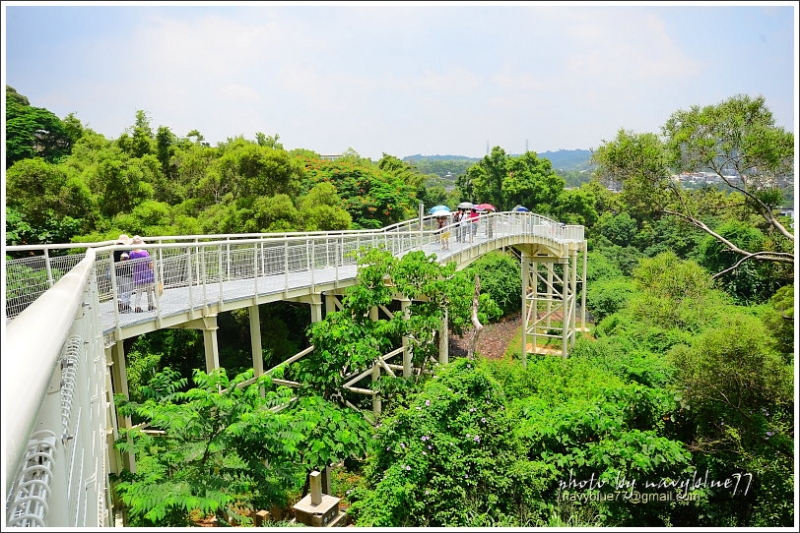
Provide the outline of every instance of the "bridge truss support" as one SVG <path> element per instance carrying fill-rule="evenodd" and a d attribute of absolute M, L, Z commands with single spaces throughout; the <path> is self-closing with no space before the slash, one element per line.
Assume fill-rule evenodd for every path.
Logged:
<path fill-rule="evenodd" d="M 585 242 L 555 250 L 523 250 L 521 255 L 523 328 L 522 333 L 522 359 L 525 366 L 528 353 L 558 355 L 565 358 L 575 343 L 578 329 L 577 323 L 580 318 L 581 325 L 580 330 L 585 332 L 586 246 Z M 580 317 L 577 316 L 577 300 L 580 289 Z"/>
<path fill-rule="evenodd" d="M 217 333 L 218 327 L 216 314 L 198 318 L 173 327 L 179 329 L 194 329 L 203 331 L 204 341 L 204 348 L 206 364 L 206 372 L 208 373 L 220 367 L 219 360 L 219 351 L 217 337 Z M 252 305 L 251 307 L 250 325 L 252 325 Z M 256 316 L 259 314 L 256 309 Z M 257 333 L 260 335 L 260 328 Z M 258 342 L 260 345 L 260 337 Z"/>

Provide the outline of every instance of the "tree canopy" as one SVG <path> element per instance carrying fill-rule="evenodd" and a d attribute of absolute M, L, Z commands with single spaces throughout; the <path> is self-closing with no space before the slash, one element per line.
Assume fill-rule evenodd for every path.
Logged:
<path fill-rule="evenodd" d="M 597 164 L 597 175 L 601 180 L 622 182 L 622 194 L 626 201 L 638 214 L 651 213 L 676 216 L 706 232 L 739 257 L 716 274 L 721 275 L 749 260 L 794 264 L 794 234 L 781 221 L 776 211 L 783 199 L 783 191 L 794 176 L 794 135 L 776 125 L 763 97 L 737 95 L 718 104 L 676 111 L 662 128 L 661 136 L 651 133 L 636 134 L 621 129 L 614 140 L 605 142 L 593 153 L 593 163 Z M 686 191 L 674 176 L 682 172 L 694 172 L 710 171 L 734 193 L 738 195 L 743 214 L 759 216 L 764 231 L 771 237 L 756 248 L 743 247 L 714 230 L 708 219 L 707 198 L 715 194 L 712 190 Z"/>

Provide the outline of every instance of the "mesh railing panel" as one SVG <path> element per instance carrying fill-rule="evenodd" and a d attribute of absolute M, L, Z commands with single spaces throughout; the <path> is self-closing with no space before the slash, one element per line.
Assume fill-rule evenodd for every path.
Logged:
<path fill-rule="evenodd" d="M 418 220 L 406 221 L 379 231 L 296 234 L 272 234 L 250 235 L 230 235 L 213 242 L 214 236 L 167 237 L 153 239 L 163 243 L 183 243 L 182 246 L 148 249 L 154 260 L 157 281 L 161 283 L 165 292 L 162 304 L 177 303 L 177 293 L 168 294 L 170 289 L 203 285 L 203 291 L 191 291 L 192 306 L 209 304 L 220 300 L 224 288 L 209 289 L 209 285 L 259 278 L 253 282 L 254 290 L 283 290 L 274 277 L 308 273 L 312 281 L 325 274 L 312 271 L 353 266 L 357 264 L 357 253 L 363 248 L 384 248 L 399 257 L 411 250 L 437 243 L 436 222 L 432 217 L 425 217 L 421 228 Z M 83 254 L 52 257 L 39 255 L 6 261 L 6 319 L 14 318 L 48 289 L 83 258 Z M 499 213 L 481 217 L 476 235 L 494 238 L 506 235 L 523 234 L 559 241 L 583 241 L 584 226 L 565 226 L 546 217 L 527 213 Z M 96 252 L 96 276 L 100 302 L 111 300 L 129 287 L 130 273 L 119 263 L 113 263 L 111 248 Z M 454 240 L 466 234 L 467 226 L 462 233 L 452 231 Z M 246 237 L 251 242 L 242 242 Z"/>
<path fill-rule="evenodd" d="M 45 527 L 48 510 L 48 501 L 51 493 L 54 480 L 54 474 L 56 443 L 56 437 L 51 431 L 41 431 L 32 436 L 29 442 L 21 475 L 13 486 L 8 496 L 7 507 L 7 527 Z"/>

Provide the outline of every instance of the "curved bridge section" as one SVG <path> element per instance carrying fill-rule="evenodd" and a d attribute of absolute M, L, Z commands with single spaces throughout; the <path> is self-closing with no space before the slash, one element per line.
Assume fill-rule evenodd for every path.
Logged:
<path fill-rule="evenodd" d="M 110 243 L 93 243 L 99 295 L 101 301 L 100 322 L 109 343 L 167 327 L 174 327 L 206 316 L 278 300 L 288 300 L 339 290 L 355 283 L 358 249 L 383 246 L 397 257 L 415 249 L 436 255 L 440 262 L 455 261 L 459 270 L 491 250 L 513 247 L 531 257 L 562 259 L 583 248 L 583 226 L 565 226 L 545 217 L 529 213 L 492 213 L 484 216 L 475 234 L 457 241 L 457 228 L 452 228 L 448 249 L 444 249 L 437 236 L 433 216 L 405 222 L 376 231 L 216 235 L 148 238 L 142 247 L 154 258 L 156 283 L 164 288 L 153 309 L 144 308 L 143 313 L 123 313 L 116 307 L 121 287 L 111 257 L 114 250 L 124 248 Z M 76 248 L 76 244 L 41 247 L 26 246 L 8 247 L 9 251 L 39 252 L 33 257 L 9 261 L 6 267 L 10 285 L 6 305 L 6 319 L 11 319 L 82 259 L 84 254 L 53 257 L 46 253 L 58 248 Z"/>
<path fill-rule="evenodd" d="M 107 526 L 113 523 L 107 473 L 134 468 L 133 459 L 117 456 L 112 450 L 118 427 L 131 422 L 117 417 L 112 394 L 128 394 L 123 339 L 164 328 L 186 327 L 204 330 L 207 369 L 219 367 L 216 345 L 216 318 L 219 313 L 248 307 L 252 330 L 259 331 L 258 305 L 279 300 L 303 301 L 311 304 L 312 321 L 322 320 L 322 309 L 335 310 L 336 295 L 356 281 L 358 252 L 363 248 L 383 247 L 398 257 L 416 249 L 436 256 L 440 262 L 454 262 L 460 270 L 490 250 L 514 249 L 522 263 L 523 353 L 557 353 L 565 357 L 577 331 L 577 295 L 582 294 L 581 310 L 585 308 L 586 245 L 582 226 L 566 226 L 532 213 L 505 213 L 486 214 L 476 229 L 451 226 L 448 246 L 441 242 L 433 217 L 423 217 L 374 231 L 150 237 L 143 246 L 153 258 L 156 284 L 163 289 L 150 310 L 142 300 L 143 312 L 122 312 L 116 304 L 123 286 L 112 253 L 122 247 L 110 242 L 101 243 L 6 247 L 8 252 L 30 252 L 31 256 L 6 262 L 6 328 L 3 373 L 3 404 L 16 406 L 6 414 L 7 516 L 9 524 L 50 526 Z M 404 353 L 403 367 L 380 361 L 383 368 L 411 373 L 409 351 L 401 347 L 384 358 Z M 254 373 L 263 374 L 260 338 L 252 337 Z M 380 398 L 372 391 L 354 386 L 365 372 L 347 382 L 355 390 L 373 394 L 373 405 L 380 411 Z M 447 361 L 446 342 L 440 344 L 440 362 Z M 74 254 L 50 257 L 56 249 L 69 249 Z M 439 340 L 448 338 L 445 323 Z M 310 350 L 305 350 L 285 363 L 298 359 Z"/>

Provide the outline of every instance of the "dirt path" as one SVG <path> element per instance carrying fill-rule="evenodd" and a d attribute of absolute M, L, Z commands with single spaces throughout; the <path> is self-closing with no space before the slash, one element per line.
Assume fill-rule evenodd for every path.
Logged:
<path fill-rule="evenodd" d="M 516 314 L 499 322 L 486 325 L 483 330 L 479 338 L 476 351 L 484 357 L 491 359 L 502 359 L 510 343 L 515 339 L 519 332 L 522 323 L 520 314 Z M 469 343 L 469 336 L 461 337 L 451 335 L 449 346 L 450 355 L 456 357 L 466 355 Z"/>

